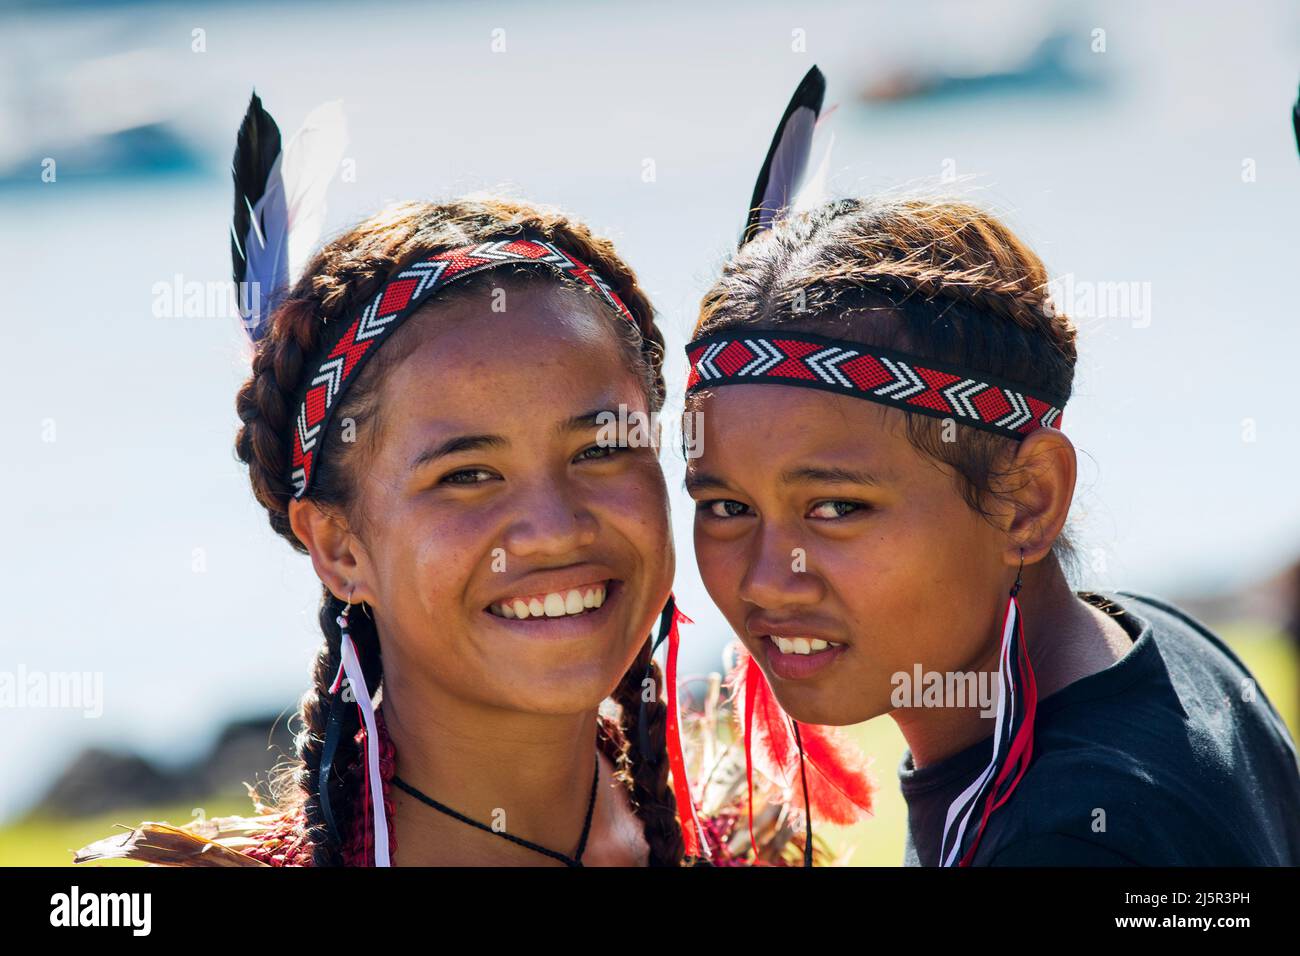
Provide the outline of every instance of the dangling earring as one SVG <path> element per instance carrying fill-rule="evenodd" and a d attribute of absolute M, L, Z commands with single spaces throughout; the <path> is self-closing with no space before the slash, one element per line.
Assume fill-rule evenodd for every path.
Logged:
<path fill-rule="evenodd" d="M 1022 587 L 1023 551 L 1021 547 L 1016 580 L 1011 589 L 1004 617 L 999 665 L 999 690 L 992 759 L 984 771 L 949 807 L 940 853 L 940 866 L 968 866 L 972 861 L 990 815 L 1007 801 L 1018 784 L 1032 757 L 1033 729 L 1037 698 L 1036 684 L 1024 638 L 1022 617 L 1017 597 Z M 969 848 L 958 858 L 967 826 L 981 801 L 983 808 Z"/>
<path fill-rule="evenodd" d="M 336 752 L 341 732 L 341 712 L 344 701 L 342 690 L 345 675 L 350 683 L 361 718 L 366 730 L 366 749 L 363 767 L 364 777 L 364 792 L 368 792 L 370 798 L 366 805 L 367 827 L 373 826 L 375 855 L 374 866 L 390 867 L 388 822 L 384 808 L 382 782 L 379 766 L 379 741 L 373 705 L 353 639 L 349 631 L 349 617 L 354 586 L 350 586 L 348 599 L 342 611 L 336 618 L 340 631 L 341 663 L 330 690 L 334 698 L 331 705 L 330 721 L 324 746 L 319 781 L 320 799 L 324 816 L 337 840 L 341 840 L 329 803 L 328 774 Z"/>

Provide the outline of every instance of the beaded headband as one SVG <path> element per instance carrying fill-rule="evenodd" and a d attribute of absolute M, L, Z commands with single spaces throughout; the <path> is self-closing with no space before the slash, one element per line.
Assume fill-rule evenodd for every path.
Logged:
<path fill-rule="evenodd" d="M 299 408 L 293 436 L 292 477 L 295 498 L 303 498 L 310 488 L 319 442 L 327 431 L 341 395 L 369 356 L 401 323 L 446 285 L 489 269 L 513 265 L 540 266 L 567 280 L 591 287 L 612 310 L 636 327 L 636 320 L 607 282 L 586 265 L 551 242 L 535 236 L 525 235 L 486 241 L 433 254 L 410 265 L 390 279 L 351 324 L 338 323 L 338 331 L 319 348 L 306 367 L 317 367 L 299 394 Z"/>
<path fill-rule="evenodd" d="M 1060 428 L 1065 398 L 1026 390 L 1023 386 L 950 364 L 887 349 L 791 330 L 746 328 L 714 333 L 694 340 L 686 346 L 689 367 L 686 394 L 730 384 L 775 384 L 813 388 L 878 402 L 892 407 L 956 421 L 1017 440 L 1040 427 Z"/>

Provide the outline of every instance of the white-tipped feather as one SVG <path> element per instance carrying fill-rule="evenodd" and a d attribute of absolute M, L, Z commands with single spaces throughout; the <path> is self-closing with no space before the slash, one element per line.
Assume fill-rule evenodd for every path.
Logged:
<path fill-rule="evenodd" d="M 348 143 L 347 125 L 341 102 L 336 100 L 321 104 L 308 116 L 303 125 L 286 146 L 282 155 L 281 171 L 287 200 L 289 238 L 288 245 L 288 262 L 290 279 L 299 277 L 322 231 L 326 209 L 326 191 L 338 170 Z"/>
<path fill-rule="evenodd" d="M 798 188 L 798 181 L 807 166 L 810 150 L 810 145 L 818 113 L 807 107 L 795 110 L 785 125 L 780 142 L 772 157 L 768 182 L 759 207 L 761 211 L 759 221 L 759 229 L 767 229 L 790 208 L 792 191 Z"/>
<path fill-rule="evenodd" d="M 248 266 L 246 281 L 258 283 L 265 308 L 300 275 L 321 233 L 325 217 L 327 189 L 338 169 L 349 139 L 341 101 L 330 101 L 315 108 L 282 150 L 268 176 L 266 190 L 253 209 L 252 226 L 245 242 Z"/>
<path fill-rule="evenodd" d="M 834 133 L 831 132 L 821 160 L 814 175 L 808 179 L 796 195 L 790 207 L 792 213 L 799 213 L 821 206 L 828 198 L 829 164 L 834 142 Z"/>

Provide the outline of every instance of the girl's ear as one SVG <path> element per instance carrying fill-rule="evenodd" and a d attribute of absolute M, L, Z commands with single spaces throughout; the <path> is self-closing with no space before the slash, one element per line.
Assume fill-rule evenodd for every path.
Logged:
<path fill-rule="evenodd" d="M 375 596 L 370 579 L 370 563 L 363 544 L 338 518 L 322 509 L 314 501 L 295 499 L 289 502 L 288 515 L 291 527 L 300 542 L 308 549 L 317 576 L 338 599 L 355 603 L 365 602 L 374 605 Z"/>
<path fill-rule="evenodd" d="M 1006 558 L 1012 567 L 1018 565 L 1022 549 L 1026 566 L 1046 556 L 1067 521 L 1077 476 L 1077 459 L 1073 443 L 1060 430 L 1044 427 L 1036 430 L 1022 440 L 1011 465 L 1011 477 L 1004 492 L 1014 504 L 1007 523 L 1008 543 Z"/>

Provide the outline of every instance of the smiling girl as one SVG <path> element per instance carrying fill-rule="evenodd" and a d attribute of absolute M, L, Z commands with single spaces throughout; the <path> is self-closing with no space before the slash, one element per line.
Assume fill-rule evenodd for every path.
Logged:
<path fill-rule="evenodd" d="M 238 393 L 236 451 L 274 531 L 311 560 L 322 587 L 320 644 L 311 688 L 302 699 L 296 759 L 276 781 L 276 804 L 256 819 L 228 818 L 186 832 L 149 826 L 80 852 L 78 861 L 122 855 L 174 864 L 191 857 L 274 865 L 369 865 L 674 866 L 707 852 L 692 802 L 683 800 L 684 832 L 668 773 L 684 782 L 673 673 L 679 616 L 670 596 L 674 567 L 666 491 L 654 441 L 609 440 L 607 420 L 650 420 L 663 402 L 662 343 L 648 299 L 612 245 L 559 211 L 495 197 L 395 204 L 330 241 L 284 282 L 295 250 L 314 243 L 295 228 L 322 218 L 317 202 L 335 172 L 345 136 L 338 107 L 327 103 L 281 151 L 278 129 L 254 95 L 240 133 L 235 159 L 234 265 L 253 353 L 251 374 Z M 668 686 L 653 656 L 655 624 L 670 646 Z"/>
<path fill-rule="evenodd" d="M 687 487 L 697 502 L 695 545 L 704 583 L 789 714 L 799 721 L 844 726 L 889 713 L 907 740 L 900 778 L 909 813 L 905 861 L 910 864 L 1294 864 L 1300 861 L 1300 785 L 1294 745 L 1280 717 L 1241 662 L 1215 635 L 1168 603 L 1138 594 L 1075 592 L 1066 581 L 1070 545 L 1063 532 L 1076 482 L 1076 448 L 1061 429 L 1061 412 L 1073 388 L 1077 331 L 1050 303 L 1041 260 L 993 216 L 963 202 L 840 200 L 782 221 L 742 246 L 705 297 L 689 354 L 688 411 L 703 414 L 703 454 L 688 461 Z"/>
<path fill-rule="evenodd" d="M 402 834 L 400 864 L 677 863 L 683 854 L 658 713 L 651 753 L 638 748 L 641 680 L 650 664 L 648 636 L 668 597 L 674 568 L 665 492 L 654 446 L 618 447 L 598 443 L 598 415 L 621 406 L 646 414 L 660 402 L 659 345 L 646 299 L 608 245 L 558 214 L 497 200 L 393 208 L 326 247 L 277 316 L 277 328 L 239 399 L 244 428 L 236 444 L 275 529 L 311 558 L 327 592 L 315 692 L 304 704 L 300 779 L 314 855 L 328 861 L 336 851 L 322 799 L 347 781 L 320 782 L 331 692 L 342 654 L 334 621 L 345 608 L 367 688 L 384 690 L 377 720 L 401 757 L 391 812 L 393 830 Z M 343 363 L 346 391 L 313 423 L 311 386 L 334 355 L 350 361 L 352 329 L 331 344 L 330 329 L 365 320 L 367 303 L 380 302 L 376 317 L 385 322 L 383 295 L 428 297 L 379 346 L 376 358 L 355 371 Z M 345 832 L 367 809 L 338 792 L 335 824 Z M 617 689 L 621 722 L 601 719 L 598 704 Z M 350 742 L 364 716 L 349 706 L 339 740 Z M 358 761 L 343 744 L 332 762 L 345 767 Z M 591 268 L 602 277 L 594 287 L 572 277 Z M 304 452 L 304 422 L 321 432 Z M 445 283 L 434 295 L 408 283 Z M 450 284 L 455 269 L 476 273 Z"/>

